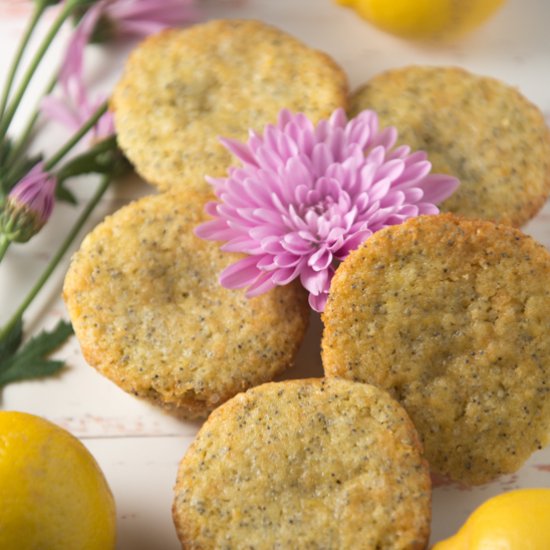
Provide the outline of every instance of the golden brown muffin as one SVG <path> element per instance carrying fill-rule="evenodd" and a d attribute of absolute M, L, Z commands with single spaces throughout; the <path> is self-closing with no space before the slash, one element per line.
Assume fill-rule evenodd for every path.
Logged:
<path fill-rule="evenodd" d="M 519 230 L 489 222 L 464 220 L 448 215 L 419 217 L 376 233 L 342 263 L 335 274 L 323 320 L 322 358 L 326 376 L 337 376 L 373 384 L 390 392 L 408 411 L 423 441 L 427 458 L 433 469 L 456 480 L 471 484 L 487 482 L 502 474 L 516 471 L 531 453 L 548 442 L 550 423 L 550 253 Z"/>
<path fill-rule="evenodd" d="M 116 87 L 111 105 L 114 112 L 119 143 L 140 174 L 162 190 L 208 185 L 204 180 L 204 175 L 223 176 L 232 162 L 232 157 L 219 142 L 218 136 L 247 140 L 249 128 L 261 131 L 267 123 L 276 123 L 279 111 L 284 108 L 297 112 L 303 112 L 315 122 L 330 115 L 337 107 L 346 107 L 348 87 L 346 75 L 327 55 L 308 47 L 282 31 L 260 22 L 249 20 L 218 20 L 184 29 L 167 30 L 149 38 L 139 45 L 128 60 L 123 77 Z"/>
<path fill-rule="evenodd" d="M 205 549 L 222 549 L 253 548 L 257 550 L 278 548 L 411 550 L 425 548 L 429 537 L 430 513 L 430 483 L 427 465 L 423 458 L 415 429 L 403 408 L 385 392 L 371 386 L 334 379 L 308 379 L 266 384 L 238 395 L 214 411 L 202 428 L 180 464 L 173 507 L 173 516 L 183 548 Z"/>
<path fill-rule="evenodd" d="M 537 213 L 550 193 L 550 136 L 542 113 L 514 88 L 492 78 L 477 76 L 459 68 L 411 66 L 382 73 L 357 90 L 351 98 L 351 111 L 353 115 L 364 109 L 373 109 L 379 113 L 381 126 L 393 125 L 399 130 L 399 143 L 427 151 L 434 172 L 452 174 L 460 179 L 461 187 L 442 204 L 442 210 L 473 218 L 485 219 L 520 227 Z"/>
<path fill-rule="evenodd" d="M 226 290 L 218 282 L 219 272 L 241 256 L 220 251 L 218 244 L 201 240 L 193 234 L 193 229 L 206 218 L 202 207 L 209 195 L 189 191 L 176 195 L 165 194 L 145 197 L 128 205 L 109 217 L 88 235 L 73 259 L 64 283 L 64 298 L 85 359 L 93 366 L 128 392 L 155 402 L 186 417 L 204 416 L 216 406 L 246 388 L 270 380 L 291 364 L 304 335 L 308 317 L 307 301 L 303 289 L 297 285 L 279 287 L 257 298 L 247 299 L 242 291 Z"/>

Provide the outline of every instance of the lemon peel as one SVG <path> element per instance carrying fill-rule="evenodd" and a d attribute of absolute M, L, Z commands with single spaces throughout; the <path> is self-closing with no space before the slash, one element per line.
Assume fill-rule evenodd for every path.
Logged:
<path fill-rule="evenodd" d="M 34 550 L 40 548 L 51 550 L 109 550 L 115 547 L 115 506 L 113 496 L 101 471 L 94 458 L 79 440 L 63 429 L 42 418 L 25 413 L 10 411 L 0 411 L 0 549 Z"/>
<path fill-rule="evenodd" d="M 445 39 L 458 37 L 483 23 L 503 4 L 504 0 L 440 0 L 335 0 L 340 4 L 352 8 L 361 16 L 380 29 L 404 38 L 421 39 Z"/>
<path fill-rule="evenodd" d="M 550 489 L 524 489 L 508 492 L 489 499 L 473 512 L 459 531 L 452 537 L 436 544 L 432 550 L 476 550 L 508 548 L 516 550 L 548 550 L 550 546 Z"/>

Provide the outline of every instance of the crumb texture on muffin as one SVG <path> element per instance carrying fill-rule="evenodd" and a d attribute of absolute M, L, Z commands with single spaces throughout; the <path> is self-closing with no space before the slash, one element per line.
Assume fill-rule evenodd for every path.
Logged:
<path fill-rule="evenodd" d="M 363 381 L 385 389 L 401 402 L 410 415 L 423 441 L 427 458 L 433 469 L 456 480 L 474 484 L 487 482 L 501 474 L 515 472 L 529 456 L 548 442 L 550 423 L 550 254 L 544 247 L 514 228 L 489 222 L 464 220 L 447 214 L 416 218 L 376 233 L 342 263 L 335 274 L 323 320 L 322 358 L 326 375 Z"/>
<path fill-rule="evenodd" d="M 416 432 L 405 411 L 387 393 L 368 385 L 333 379 L 308 379 L 265 384 L 238 395 L 214 411 L 202 428 L 180 464 L 173 503 L 173 516 L 183 548 L 218 549 L 253 548 L 257 550 L 279 548 L 342 549 L 424 549 L 429 537 L 430 511 L 430 482 L 427 465 L 422 456 Z"/>
<path fill-rule="evenodd" d="M 218 136 L 247 140 L 249 128 L 260 132 L 266 124 L 276 123 L 279 111 L 284 108 L 297 112 L 303 112 L 315 122 L 330 115 L 336 108 L 347 106 L 347 76 L 327 55 L 308 47 L 286 33 L 263 23 L 251 20 L 216 20 L 183 29 L 171 29 L 150 37 L 137 47 L 128 60 L 123 76 L 115 89 L 111 105 L 114 113 L 119 143 L 140 174 L 163 190 L 192 186 L 201 187 L 208 186 L 203 176 L 222 176 L 233 161 L 231 155 L 219 142 Z"/>
<path fill-rule="evenodd" d="M 305 292 L 298 284 L 281 287 L 256 298 L 246 299 L 244 292 L 224 289 L 218 282 L 219 273 L 240 256 L 220 251 L 218 244 L 201 240 L 193 234 L 194 228 L 207 218 L 202 209 L 210 194 L 188 191 L 173 195 L 167 194 L 145 197 L 117 211 L 89 234 L 72 260 L 64 285 L 64 298 L 85 359 L 128 392 L 148 399 L 188 417 L 203 416 L 226 399 L 251 386 L 268 381 L 291 364 L 305 333 L 309 313 Z"/>
<path fill-rule="evenodd" d="M 550 135 L 542 112 L 514 88 L 495 79 L 472 74 L 460 68 L 411 66 L 382 73 L 355 91 L 350 101 L 352 115 L 366 108 L 377 111 L 382 126 L 394 125 L 399 131 L 399 143 L 428 152 L 433 172 L 454 175 L 460 179 L 461 187 L 442 204 L 442 210 L 475 219 L 484 219 L 519 227 L 533 217 L 543 205 L 550 192 Z"/>

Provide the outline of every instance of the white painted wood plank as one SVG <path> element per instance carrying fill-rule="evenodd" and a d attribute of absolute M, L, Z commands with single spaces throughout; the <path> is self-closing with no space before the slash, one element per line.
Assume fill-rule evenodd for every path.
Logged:
<path fill-rule="evenodd" d="M 11 385 L 0 395 L 0 408 L 26 410 L 53 420 L 84 439 L 104 470 L 118 501 L 119 550 L 179 549 L 169 513 L 177 464 L 195 434 L 199 424 L 177 420 L 124 393 L 85 364 L 74 339 L 58 353 L 70 365 L 58 378 Z M 347 71 L 353 88 L 381 70 L 408 64 L 451 64 L 500 78 L 516 86 L 550 115 L 550 34 L 548 30 L 550 3 L 545 0 L 509 0 L 503 9 L 477 33 L 454 45 L 426 48 L 386 35 L 369 26 L 349 11 L 328 0 L 203 0 L 208 17 L 250 17 L 265 20 L 288 31 L 313 46 L 328 52 Z M 488 486 L 467 491 L 453 485 L 435 488 L 433 540 L 446 536 L 455 530 L 474 507 L 493 494 L 516 487 L 550 486 L 550 452 L 550 448 L 536 454 L 518 473 Z M 78 211 L 63 205 L 57 209 L 49 227 L 28 245 L 13 248 L 0 268 L 0 322 L 5 319 L 32 282 L 33 272 L 43 266 Z M 5 75 L 7 64 L 31 2 L 20 0 L 0 0 L 0 75 Z M 50 326 L 66 314 L 59 296 L 63 275 L 69 262 L 67 258 L 28 315 L 29 329 Z M 96 47 L 87 54 L 98 89 L 107 91 L 116 79 L 125 50 L 119 47 L 114 56 Z M 154 191 L 133 176 L 109 193 L 98 209 L 88 228 L 132 198 Z M 296 368 L 288 374 L 293 377 L 320 375 L 319 344 L 320 324 L 316 316 Z M 543 212 L 527 226 L 526 230 L 550 248 L 550 207 L 548 203 Z M 49 127 L 36 143 L 50 151 L 62 140 L 59 129 Z M 84 177 L 74 184 L 79 196 L 88 198 L 93 189 L 93 181 Z M 34 94 L 42 87 L 40 75 L 33 89 Z"/>
<path fill-rule="evenodd" d="M 118 550 L 180 550 L 172 522 L 171 509 L 177 467 L 191 441 L 192 437 L 158 437 L 138 438 L 128 437 L 124 438 L 104 439 L 84 438 L 83 442 L 93 454 L 103 470 L 114 494 L 117 505 Z M 534 454 L 517 474 L 503 477 L 499 482 L 476 488 L 460 488 L 454 485 L 446 485 L 434 488 L 433 499 L 432 543 L 440 540 L 455 532 L 472 510 L 488 498 L 502 492 L 521 487 L 550 487 L 550 448 Z"/>

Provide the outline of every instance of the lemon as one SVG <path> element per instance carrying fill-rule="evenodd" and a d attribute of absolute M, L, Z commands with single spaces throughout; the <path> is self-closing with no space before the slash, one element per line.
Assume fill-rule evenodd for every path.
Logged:
<path fill-rule="evenodd" d="M 484 550 L 489 549 L 500 550 L 550 550 L 550 489 L 523 489 L 505 493 L 490 499 L 474 511 L 460 530 L 452 537 L 435 545 L 432 550 Z"/>
<path fill-rule="evenodd" d="M 112 494 L 102 473 L 93 457 L 80 441 L 63 429 L 39 417 L 24 413 L 0 410 L 0 550 L 109 550 L 115 547 L 115 507 Z"/>
<path fill-rule="evenodd" d="M 360 15 L 379 28 L 401 37 L 421 39 L 446 38 L 454 38 L 474 28 L 485 21 L 505 0 L 354 0 L 335 0 L 340 4 L 348 6 L 357 11 Z"/>

